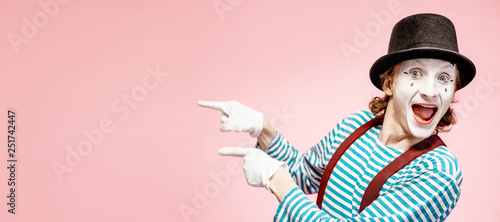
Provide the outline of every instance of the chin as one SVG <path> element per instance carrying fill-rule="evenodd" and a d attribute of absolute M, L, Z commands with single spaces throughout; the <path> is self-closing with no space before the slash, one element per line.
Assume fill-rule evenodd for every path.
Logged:
<path fill-rule="evenodd" d="M 429 137 L 434 133 L 434 129 L 436 128 L 430 128 L 424 127 L 426 128 L 420 127 L 415 127 L 409 126 L 410 133 L 415 137 L 418 138 L 424 139 Z"/>

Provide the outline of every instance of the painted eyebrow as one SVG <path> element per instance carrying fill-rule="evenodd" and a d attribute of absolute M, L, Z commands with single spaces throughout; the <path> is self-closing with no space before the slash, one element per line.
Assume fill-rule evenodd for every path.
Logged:
<path fill-rule="evenodd" d="M 418 66 L 422 67 L 425 66 L 425 65 L 417 60 L 413 60 L 411 61 L 404 65 L 406 66 L 403 68 L 406 68 L 417 65 Z M 443 69 L 447 69 L 449 68 L 454 70 L 455 69 L 455 65 L 452 63 L 450 62 L 448 62 L 444 64 L 441 68 L 443 71 Z"/>
<path fill-rule="evenodd" d="M 420 67 L 423 66 L 421 63 L 416 60 L 412 60 L 410 61 L 403 62 L 405 63 L 400 67 L 403 69 L 407 69 L 407 68 L 412 66 L 419 65 Z"/>
<path fill-rule="evenodd" d="M 455 65 L 453 63 L 449 62 L 450 63 L 447 63 L 440 68 L 443 69 L 450 68 L 455 69 Z"/>

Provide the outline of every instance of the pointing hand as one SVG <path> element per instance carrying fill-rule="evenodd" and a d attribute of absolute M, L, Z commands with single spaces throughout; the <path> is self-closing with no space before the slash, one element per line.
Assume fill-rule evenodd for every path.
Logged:
<path fill-rule="evenodd" d="M 249 132 L 252 137 L 257 138 L 260 134 L 263 128 L 264 117 L 262 113 L 255 110 L 242 104 L 237 101 L 234 100 L 230 101 L 198 101 L 198 105 L 208 108 L 216 110 L 223 112 L 220 119 L 221 122 L 220 131 L 228 131 Z"/>
<path fill-rule="evenodd" d="M 248 184 L 252 186 L 261 187 L 266 187 L 270 191 L 271 191 L 269 187 L 270 183 L 270 178 L 276 173 L 279 168 L 284 165 L 286 167 L 285 163 L 274 159 L 261 150 L 256 148 L 244 147 L 226 147 L 219 150 L 218 153 L 224 156 L 231 156 L 244 157 L 244 164 L 243 168 L 246 179 Z"/>

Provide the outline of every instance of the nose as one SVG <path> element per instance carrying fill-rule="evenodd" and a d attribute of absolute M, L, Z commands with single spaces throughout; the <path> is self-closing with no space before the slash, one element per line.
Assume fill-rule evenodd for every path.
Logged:
<path fill-rule="evenodd" d="M 427 86 L 422 87 L 419 91 L 422 97 L 426 99 L 432 99 L 436 97 L 437 97 L 438 93 L 433 83 L 429 83 L 425 85 Z"/>

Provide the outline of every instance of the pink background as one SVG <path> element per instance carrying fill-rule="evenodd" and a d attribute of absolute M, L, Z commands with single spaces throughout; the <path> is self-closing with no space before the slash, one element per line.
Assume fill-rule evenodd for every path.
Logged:
<path fill-rule="evenodd" d="M 396 22 L 407 15 L 424 12 L 433 12 L 445 15 L 455 22 L 461 52 L 474 61 L 477 67 L 477 78 L 457 94 L 460 124 L 442 137 L 460 161 L 464 177 L 462 197 L 447 221 L 500 221 L 497 201 L 500 197 L 499 160 L 499 135 L 500 81 L 498 61 L 500 30 L 500 3 L 496 1 L 423 1 L 395 0 L 353 2 L 345 1 L 254 1 L 232 0 L 180 1 L 70 1 L 40 0 L 8 1 L 2 0 L 0 33 L 1 111 L 4 122 L 2 133 L 4 151 L 0 152 L 0 221 L 212 221 L 271 221 L 278 204 L 275 197 L 262 188 L 248 187 L 241 170 L 242 159 L 218 156 L 216 151 L 223 146 L 252 146 L 256 142 L 245 133 L 222 133 L 218 131 L 220 113 L 196 106 L 196 100 L 237 100 L 263 113 L 302 152 L 317 142 L 342 118 L 357 110 L 365 109 L 372 96 L 381 94 L 369 83 L 368 71 L 373 62 L 386 52 L 391 29 Z M 16 215 L 8 214 L 6 126 L 8 107 L 17 110 L 17 184 Z M 73 151 L 87 139 L 82 132 L 97 129 L 102 119 L 110 121 L 112 132 L 103 134 L 102 140 L 59 180 L 53 167 L 54 163 L 66 164 L 67 147 Z M 161 72 L 168 73 L 153 89 L 144 90 L 143 79 L 149 84 L 154 84 L 147 69 L 158 67 Z M 357 52 L 350 55 L 342 53 L 341 44 L 356 47 Z M 128 105 L 121 101 L 122 97 L 134 93 L 135 103 Z M 23 43 L 11 43 L 11 37 L 25 38 Z M 228 10 L 217 13 L 214 3 Z M 387 20 L 377 20 L 379 13 L 388 15 Z M 119 112 L 111 108 L 118 105 L 123 109 Z M 361 32 L 367 35 L 364 41 L 360 41 Z M 190 209 L 183 217 L 180 209 Z M 36 29 L 27 30 L 30 22 Z"/>

